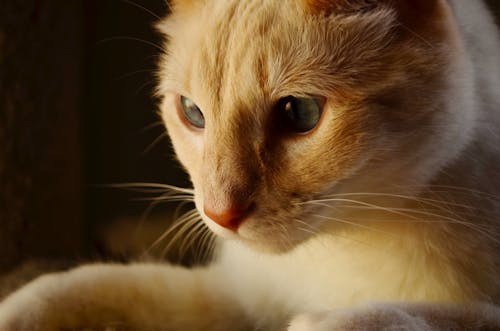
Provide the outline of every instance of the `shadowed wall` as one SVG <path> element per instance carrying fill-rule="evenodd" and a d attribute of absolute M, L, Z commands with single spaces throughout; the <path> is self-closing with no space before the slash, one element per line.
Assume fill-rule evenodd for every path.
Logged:
<path fill-rule="evenodd" d="M 82 191 L 81 172 L 82 146 L 80 137 L 81 127 L 79 103 L 82 95 L 82 80 L 83 56 L 81 7 L 79 1 L 66 1 L 62 6 L 60 1 L 17 1 L 4 0 L 1 5 L 0 18 L 0 270 L 14 265 L 24 258 L 71 255 L 82 251 Z"/>

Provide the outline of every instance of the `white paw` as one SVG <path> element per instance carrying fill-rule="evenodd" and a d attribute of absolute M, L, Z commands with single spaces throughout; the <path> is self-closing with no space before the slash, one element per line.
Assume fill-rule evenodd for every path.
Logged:
<path fill-rule="evenodd" d="M 62 285 L 62 278 L 61 274 L 49 274 L 40 277 L 13 293 L 0 303 L 0 331 L 48 331 L 57 330 L 58 320 L 63 319 L 68 315 L 64 313 L 66 308 L 64 304 L 51 299 L 50 293 L 56 293 Z"/>
<path fill-rule="evenodd" d="M 301 314 L 293 318 L 287 331 L 358 331 L 363 330 L 367 331 L 376 330 L 411 331 L 425 331 L 431 329 L 427 323 L 422 319 L 411 315 L 396 306 L 382 305 L 374 305 L 359 309 L 330 311 L 331 312 Z"/>
<path fill-rule="evenodd" d="M 302 314 L 297 316 L 293 318 L 288 328 L 288 331 L 313 331 L 311 330 L 317 331 L 321 330 L 320 327 L 321 322 L 325 319 L 328 313 L 313 313 L 309 314 Z"/>
<path fill-rule="evenodd" d="M 5 331 L 40 331 L 45 330 L 42 326 L 38 321 L 39 320 L 37 311 L 35 310 L 22 311 L 9 303 L 0 305 L 0 330 Z"/>
<path fill-rule="evenodd" d="M 35 331 L 44 330 L 42 323 L 39 323 L 43 309 L 43 305 L 41 302 L 36 290 L 36 284 L 38 280 L 14 293 L 2 302 L 0 302 L 0 331 Z"/>

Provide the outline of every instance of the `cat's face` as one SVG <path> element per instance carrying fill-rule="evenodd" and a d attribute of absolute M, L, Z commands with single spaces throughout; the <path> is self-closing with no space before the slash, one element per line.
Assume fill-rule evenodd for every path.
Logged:
<path fill-rule="evenodd" d="M 309 202 L 340 192 L 380 192 L 389 187 L 419 186 L 449 157 L 439 149 L 456 133 L 442 132 L 443 123 L 457 122 L 458 131 L 463 123 L 448 111 L 447 94 L 451 89 L 448 82 L 455 58 L 452 54 L 460 48 L 454 34 L 454 26 L 444 1 L 393 1 L 219 0 L 176 1 L 172 14 L 159 26 L 168 36 L 167 52 L 161 63 L 159 92 L 162 97 L 162 113 L 178 157 L 189 173 L 194 184 L 196 205 L 209 227 L 219 234 L 239 238 L 255 247 L 276 251 L 289 249 L 323 227 L 328 221 L 318 214 L 335 214 L 334 208 L 319 202 Z"/>

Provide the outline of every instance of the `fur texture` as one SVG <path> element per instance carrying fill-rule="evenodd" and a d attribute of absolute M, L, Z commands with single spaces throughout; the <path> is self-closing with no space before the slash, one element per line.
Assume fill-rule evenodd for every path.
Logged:
<path fill-rule="evenodd" d="M 179 159 L 192 178 L 196 206 L 207 226 L 223 238 L 215 261 L 210 267 L 188 270 L 167 266 L 135 265 L 130 267 L 97 265 L 43 278 L 25 287 L 0 305 L 0 330 L 54 330 L 58 328 L 101 327 L 115 321 L 140 330 L 266 330 L 319 331 L 397 328 L 403 330 L 500 329 L 500 315 L 495 305 L 500 304 L 500 202 L 500 65 L 500 41 L 494 22 L 481 1 L 457 0 L 353 1 L 294 0 L 272 1 L 176 0 L 171 15 L 158 26 L 169 38 L 159 71 L 162 114 Z M 326 99 L 319 124 L 311 131 L 300 135 L 283 130 L 276 104 L 287 96 L 319 96 Z M 220 226 L 204 213 L 208 206 L 215 215 L 236 207 L 248 211 L 236 232 Z M 206 123 L 203 129 L 192 128 L 184 117 L 179 95 L 192 99 L 202 112 Z M 63 317 L 57 312 L 60 305 L 69 307 Z"/>

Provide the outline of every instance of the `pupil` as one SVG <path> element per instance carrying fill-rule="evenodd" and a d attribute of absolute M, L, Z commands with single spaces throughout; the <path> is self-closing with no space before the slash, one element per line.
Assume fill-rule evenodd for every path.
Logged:
<path fill-rule="evenodd" d="M 284 108 L 289 128 L 293 131 L 299 133 L 304 133 L 310 131 L 316 126 L 320 119 L 321 111 L 318 101 L 313 98 L 303 98 L 289 97 L 284 100 Z"/>
<path fill-rule="evenodd" d="M 205 123 L 203 115 L 200 110 L 198 106 L 190 99 L 183 96 L 181 96 L 181 102 L 184 113 L 185 118 L 189 121 L 189 123 L 198 128 L 204 128 Z"/>

